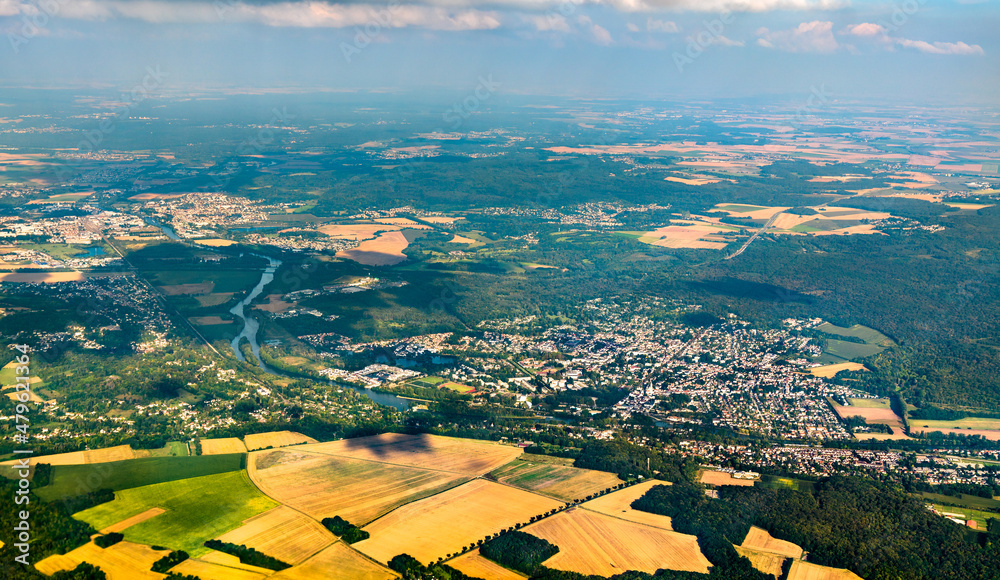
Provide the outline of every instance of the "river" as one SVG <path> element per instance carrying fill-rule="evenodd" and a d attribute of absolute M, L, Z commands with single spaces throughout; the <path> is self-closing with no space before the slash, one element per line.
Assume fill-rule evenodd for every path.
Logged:
<path fill-rule="evenodd" d="M 255 255 L 267 259 L 269 263 L 263 272 L 258 283 L 245 298 L 229 311 L 243 322 L 243 328 L 240 334 L 235 337 L 231 343 L 231 347 L 238 360 L 248 362 L 239 347 L 242 338 L 246 338 L 250 345 L 256 364 L 264 371 L 271 374 L 284 377 L 288 376 L 264 363 L 260 357 L 260 348 L 257 338 L 259 323 L 255 318 L 246 316 L 246 307 L 261 294 L 265 286 L 273 280 L 276 271 L 282 261 L 266 256 Z M 389 394 L 376 392 L 350 385 L 343 385 L 364 395 L 373 401 L 380 404 L 393 407 L 401 411 L 408 409 L 411 405 L 411 401 Z M 151 224 L 160 228 L 170 239 L 181 241 L 174 231 L 165 225 L 158 223 L 153 220 L 148 220 Z M 198 248 L 211 251 L 210 247 Z"/>

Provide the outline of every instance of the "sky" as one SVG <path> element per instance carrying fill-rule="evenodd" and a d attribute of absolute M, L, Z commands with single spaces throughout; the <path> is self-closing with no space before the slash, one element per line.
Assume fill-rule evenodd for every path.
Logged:
<path fill-rule="evenodd" d="M 165 91 L 239 88 L 402 91 L 423 89 L 482 90 L 592 98 L 708 99 L 777 96 L 806 99 L 817 92 L 841 100 L 886 100 L 910 103 L 1000 105 L 1000 0 L 353 0 L 345 2 L 289 0 L 0 0 L 0 87 L 105 86 L 125 88 L 145 82 Z"/>

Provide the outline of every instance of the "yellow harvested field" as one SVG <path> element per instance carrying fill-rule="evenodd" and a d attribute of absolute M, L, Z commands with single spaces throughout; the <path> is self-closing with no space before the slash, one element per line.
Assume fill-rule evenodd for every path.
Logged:
<path fill-rule="evenodd" d="M 592 511 L 634 522 L 657 527 L 667 530 L 673 530 L 670 517 L 638 510 L 631 508 L 631 504 L 641 497 L 653 487 L 660 485 L 672 485 L 668 482 L 656 481 L 646 481 L 611 493 L 581 504 L 582 508 Z"/>
<path fill-rule="evenodd" d="M 521 448 L 484 441 L 429 435 L 409 435 L 393 433 L 386 433 L 381 435 L 315 444 L 304 446 L 302 450 L 312 452 L 422 468 L 477 476 L 485 474 L 515 459 L 524 452 Z"/>
<path fill-rule="evenodd" d="M 399 230 L 401 227 L 388 224 L 366 223 L 368 224 L 329 224 L 317 228 L 318 231 L 330 237 L 360 241 L 370 239 L 375 237 L 377 233 L 382 232 Z"/>
<path fill-rule="evenodd" d="M 247 451 L 246 447 L 241 439 L 235 438 L 205 439 L 201 439 L 202 455 L 213 455 L 233 453 L 243 453 Z"/>
<path fill-rule="evenodd" d="M 702 185 L 720 182 L 722 179 L 712 178 L 705 178 L 701 177 L 695 178 L 687 178 L 676 176 L 668 176 L 664 180 L 690 185 Z"/>
<path fill-rule="evenodd" d="M 562 506 L 562 502 L 493 482 L 478 479 L 428 498 L 405 505 L 376 520 L 364 528 L 372 537 L 352 545 L 356 549 L 380 562 L 387 562 L 399 553 L 406 553 L 423 562 L 431 562 L 455 552 L 476 541 L 519 523 L 528 522 L 532 517 Z"/>
<path fill-rule="evenodd" d="M 458 220 L 465 219 L 464 217 L 433 216 L 421 216 L 420 219 L 425 222 L 438 224 L 441 223 L 453 223 Z"/>
<path fill-rule="evenodd" d="M 735 478 L 730 473 L 726 472 L 710 470 L 706 470 L 701 473 L 700 483 L 721 486 L 725 485 L 734 486 L 753 486 L 756 480 Z"/>
<path fill-rule="evenodd" d="M 788 580 L 862 580 L 861 577 L 846 569 L 840 569 L 822 566 L 802 561 L 794 561 L 789 572 Z"/>
<path fill-rule="evenodd" d="M 795 559 L 801 559 L 803 552 L 802 548 L 790 542 L 773 538 L 767 531 L 753 525 L 740 546 L 747 549 L 771 553 Z"/>
<path fill-rule="evenodd" d="M 203 580 L 262 580 L 268 576 L 264 573 L 240 569 L 210 562 L 199 559 L 189 559 L 174 567 L 169 571 L 183 575 L 191 575 Z M 272 571 L 266 570 L 267 574 Z"/>
<path fill-rule="evenodd" d="M 468 479 L 459 474 L 384 464 L 371 461 L 301 452 L 298 447 L 292 450 L 254 452 L 248 464 L 248 473 L 256 485 L 267 495 L 318 520 L 338 515 L 356 525 L 363 525 L 408 502 L 427 497 L 464 482 Z"/>
<path fill-rule="evenodd" d="M 499 482 L 550 496 L 567 501 L 583 498 L 619 484 L 621 480 L 614 474 L 604 472 L 544 463 L 535 463 L 518 459 L 493 472 Z"/>
<path fill-rule="evenodd" d="M 116 523 L 99 531 L 104 534 L 115 532 L 120 532 L 128 528 L 165 512 L 164 508 L 154 507 L 136 515 Z"/>
<path fill-rule="evenodd" d="M 382 218 L 373 220 L 375 223 L 402 226 L 406 228 L 419 229 L 431 229 L 430 227 L 407 218 L 401 218 L 397 217 L 395 218 Z"/>
<path fill-rule="evenodd" d="M 403 252 L 409 243 L 404 235 L 400 231 L 383 232 L 376 239 L 363 241 L 356 248 L 338 251 L 336 256 L 342 258 L 349 259 L 365 265 L 394 265 L 406 260 L 407 256 Z"/>
<path fill-rule="evenodd" d="M 547 567 L 586 574 L 609 576 L 629 570 L 636 570 L 652 573 L 661 568 L 702 573 L 708 573 L 710 564 L 700 551 L 696 537 L 619 519 L 577 508 L 573 508 L 527 527 L 525 531 L 559 546 L 560 552 L 543 563 Z"/>
<path fill-rule="evenodd" d="M 206 239 L 195 240 L 195 244 L 211 247 L 224 247 L 234 245 L 238 243 L 234 241 L 226 239 L 216 238 Z"/>
<path fill-rule="evenodd" d="M 128 445 L 122 445 L 113 447 L 33 457 L 29 460 L 31 465 L 39 463 L 45 463 L 51 465 L 78 465 L 126 460 L 136 458 L 136 452 Z M 14 464 L 14 461 L 7 461 L 0 465 Z"/>
<path fill-rule="evenodd" d="M 847 362 L 842 363 L 810 368 L 808 372 L 814 376 L 825 378 L 833 378 L 838 372 L 845 371 L 862 371 L 868 369 L 862 364 L 854 362 Z"/>
<path fill-rule="evenodd" d="M 446 563 L 447 565 L 458 570 L 471 577 L 492 580 L 523 580 L 528 577 L 508 569 L 480 555 L 478 548 Z"/>
<path fill-rule="evenodd" d="M 270 574 L 272 571 L 268 569 L 247 564 L 242 563 L 237 556 L 231 555 L 226 553 L 213 550 L 199 558 L 203 562 L 240 570 L 265 574 Z"/>
<path fill-rule="evenodd" d="M 247 520 L 244 525 L 219 537 L 221 541 L 249 547 L 293 565 L 300 563 L 336 541 L 336 537 L 318 522 L 286 506 L 280 506 Z"/>
<path fill-rule="evenodd" d="M 782 212 L 791 208 L 786 206 L 780 207 L 756 206 L 745 205 L 743 206 L 735 206 L 732 204 L 724 203 L 715 205 L 715 210 L 723 211 L 732 216 L 747 217 L 753 219 L 768 219 L 778 212 Z"/>
<path fill-rule="evenodd" d="M 165 294 L 169 296 L 182 295 L 187 295 L 210 294 L 214 287 L 214 282 L 208 280 L 207 282 L 187 284 L 183 284 L 160 286 L 156 287 Z"/>
<path fill-rule="evenodd" d="M 192 323 L 199 326 L 214 326 L 219 325 L 232 324 L 233 320 L 226 320 L 216 315 L 217 316 L 194 317 L 187 319 Z"/>
<path fill-rule="evenodd" d="M 455 235 L 452 240 L 448 241 L 450 243 L 473 244 L 478 243 L 477 240 L 462 236 L 458 235 Z"/>
<path fill-rule="evenodd" d="M 278 431 L 247 435 L 243 438 L 247 449 L 251 451 L 270 447 L 275 448 L 300 444 L 305 443 L 316 443 L 316 439 L 291 431 Z"/>
<path fill-rule="evenodd" d="M 719 240 L 718 236 L 724 232 L 735 231 L 736 227 L 721 226 L 699 221 L 684 221 L 677 225 L 666 226 L 646 233 L 637 239 L 638 241 L 659 247 L 678 248 L 722 249 L 726 247 L 727 242 Z"/>
<path fill-rule="evenodd" d="M 71 570 L 81 563 L 86 562 L 100 567 L 107 576 L 108 580 L 122 580 L 163 579 L 165 575 L 151 571 L 152 564 L 167 554 L 167 551 L 155 551 L 145 545 L 123 541 L 103 550 L 91 541 L 63 555 L 51 555 L 35 564 L 35 568 L 47 576 L 63 570 Z"/>
<path fill-rule="evenodd" d="M 0 282 L 21 283 L 53 283 L 75 281 L 80 281 L 84 279 L 83 273 L 78 271 L 70 271 L 68 272 L 52 272 L 30 273 L 26 272 L 0 273 Z"/>
<path fill-rule="evenodd" d="M 910 439 L 905 433 L 901 419 L 890 408 L 865 406 L 841 406 L 831 401 L 831 405 L 837 414 L 842 418 L 857 416 L 862 417 L 870 424 L 882 424 L 887 425 L 892 429 L 892 434 L 880 433 L 854 433 L 855 438 L 862 440 L 872 439 L 877 440 L 893 440 Z"/>
<path fill-rule="evenodd" d="M 318 578 L 327 578 L 341 580 L 386 580 L 399 577 L 394 572 L 368 560 L 342 542 L 338 542 L 299 565 L 274 574 L 270 578 L 274 580 L 314 580 Z"/>
<path fill-rule="evenodd" d="M 766 574 L 770 574 L 776 577 L 780 577 L 782 573 L 782 566 L 787 558 L 777 554 L 750 549 L 739 546 L 735 546 L 737 553 L 749 559 L 754 568 Z"/>

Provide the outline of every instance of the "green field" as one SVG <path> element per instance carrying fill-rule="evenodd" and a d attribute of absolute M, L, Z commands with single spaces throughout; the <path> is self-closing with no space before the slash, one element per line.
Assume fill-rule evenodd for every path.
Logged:
<path fill-rule="evenodd" d="M 123 532 L 127 540 L 144 544 L 165 546 L 175 550 L 184 550 L 194 557 L 210 552 L 202 544 L 209 539 L 215 538 L 239 526 L 244 520 L 279 505 L 263 494 L 253 485 L 245 471 L 190 478 L 118 491 L 115 500 L 78 513 L 73 516 L 90 524 L 99 530 L 155 507 L 164 508 L 166 512 L 130 527 Z"/>
<path fill-rule="evenodd" d="M 17 363 L 12 361 L 0 369 L 0 386 L 10 386 L 18 384 L 16 378 L 17 376 L 15 370 Z M 39 380 L 32 381 L 30 384 L 32 390 L 37 390 L 45 385 L 45 381 L 41 380 L 37 375 L 29 375 Z"/>
<path fill-rule="evenodd" d="M 438 388 L 443 383 L 445 383 L 445 379 L 434 376 L 428 376 L 411 381 L 407 384 L 417 387 L 428 388 Z"/>
<path fill-rule="evenodd" d="M 829 334 L 840 336 L 846 336 L 860 339 L 867 344 L 883 346 L 892 346 L 893 342 L 888 337 L 876 330 L 862 325 L 854 325 L 849 328 L 840 327 L 827 322 L 816 327 L 817 330 Z"/>
<path fill-rule="evenodd" d="M 110 489 L 116 491 L 195 477 L 238 471 L 244 468 L 244 454 L 223 454 L 225 455 L 178 457 L 152 457 L 105 463 L 85 465 L 61 465 L 53 466 L 49 485 L 35 490 L 41 498 L 52 501 L 100 489 Z"/>
<path fill-rule="evenodd" d="M 932 504 L 935 509 L 940 512 L 946 512 L 950 514 L 961 514 L 967 520 L 971 520 L 975 521 L 979 530 L 987 530 L 988 520 L 992 518 L 1000 520 L 1000 514 L 978 510 L 941 504 Z"/>
<path fill-rule="evenodd" d="M 813 482 L 792 478 L 782 477 L 764 474 L 755 484 L 755 486 L 772 489 L 791 489 L 806 492 L 812 492 L 814 488 Z"/>
<path fill-rule="evenodd" d="M 891 409 L 891 403 L 889 399 L 881 399 L 849 398 L 848 400 L 851 404 L 851 406 L 863 408 Z"/>
<path fill-rule="evenodd" d="M 828 339 L 824 350 L 824 354 L 844 360 L 853 360 L 859 358 L 864 358 L 881 352 L 885 349 L 879 345 L 857 343 L 832 339 Z"/>
<path fill-rule="evenodd" d="M 959 420 L 941 420 L 911 419 L 913 426 L 930 430 L 941 429 L 959 429 L 982 430 L 1000 430 L 1000 419 L 975 417 L 967 417 Z"/>
<path fill-rule="evenodd" d="M 1000 509 L 1000 500 L 989 498 L 985 498 L 967 494 L 961 494 L 958 496 L 951 496 L 926 492 L 920 494 L 922 498 L 934 503 L 951 505 L 975 509 Z M 994 515 L 1000 520 L 1000 512 Z"/>

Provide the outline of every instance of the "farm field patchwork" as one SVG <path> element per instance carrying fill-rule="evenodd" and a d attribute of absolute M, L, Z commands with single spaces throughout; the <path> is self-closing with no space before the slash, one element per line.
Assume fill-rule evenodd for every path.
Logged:
<path fill-rule="evenodd" d="M 396 231 L 380 233 L 375 239 L 362 241 L 356 248 L 338 251 L 336 257 L 349 259 L 365 265 L 394 265 L 406 260 L 406 256 L 403 252 L 407 247 L 409 242 L 402 232 Z"/>
<path fill-rule="evenodd" d="M 535 494 L 484 480 L 475 480 L 458 487 L 401 507 L 365 526 L 371 537 L 352 546 L 379 562 L 387 562 L 399 553 L 406 553 L 426 563 L 459 551 L 470 544 L 519 523 L 527 523 L 531 517 L 560 507 L 564 503 Z"/>
<path fill-rule="evenodd" d="M 447 562 L 447 565 L 458 570 L 471 577 L 493 580 L 525 580 L 527 576 L 506 568 L 480 555 L 478 548 Z"/>
<path fill-rule="evenodd" d="M 394 572 L 368 560 L 343 543 L 339 541 L 299 565 L 274 574 L 270 578 L 274 580 L 314 580 L 318 578 L 334 578 L 346 580 L 386 580 L 399 577 Z"/>
<path fill-rule="evenodd" d="M 783 564 L 787 558 L 778 554 L 745 548 L 741 546 L 735 546 L 737 553 L 749 559 L 754 568 L 766 574 L 770 574 L 777 578 L 781 576 Z"/>
<path fill-rule="evenodd" d="M 742 542 L 741 547 L 748 549 L 776 554 L 798 560 L 801 559 L 803 552 L 802 548 L 790 542 L 774 538 L 767 531 L 753 525 L 750 529 L 747 535 Z"/>
<path fill-rule="evenodd" d="M 51 575 L 59 571 L 71 570 L 81 563 L 86 562 L 98 566 L 107 574 L 108 580 L 128 580 L 161 579 L 166 576 L 151 571 L 152 564 L 169 553 L 165 551 L 156 551 L 148 546 L 127 541 L 123 541 L 103 549 L 90 542 L 71 551 L 64 555 L 56 555 L 50 556 L 36 563 L 35 568 L 44 574 Z"/>
<path fill-rule="evenodd" d="M 246 435 L 243 439 L 247 449 L 251 451 L 270 447 L 275 448 L 301 444 L 304 443 L 316 443 L 316 439 L 291 431 L 277 431 L 275 432 L 270 432 Z"/>
<path fill-rule="evenodd" d="M 846 569 L 840 569 L 822 566 L 806 562 L 799 560 L 795 560 L 792 564 L 787 580 L 862 580 L 861 577 Z"/>
<path fill-rule="evenodd" d="M 212 456 L 152 457 L 105 463 L 81 465 L 57 465 L 53 467 L 49 485 L 38 489 L 36 493 L 44 499 L 52 500 L 80 495 L 80 481 L 99 481 L 101 487 L 116 491 L 202 476 L 241 471 L 244 466 L 243 454 L 229 454 Z"/>
<path fill-rule="evenodd" d="M 336 537 L 318 522 L 286 506 L 281 506 L 248 519 L 243 525 L 219 537 L 221 541 L 249 547 L 293 565 L 300 563 L 336 541 Z"/>
<path fill-rule="evenodd" d="M 419 469 L 355 459 L 302 452 L 297 448 L 293 450 L 260 451 L 252 454 L 248 472 L 259 488 L 271 497 L 318 520 L 338 515 L 356 525 L 362 525 L 406 503 L 429 496 L 465 482 L 467 478 L 457 474 Z"/>
<path fill-rule="evenodd" d="M 234 437 L 232 438 L 208 439 L 203 439 L 200 441 L 202 449 L 202 455 L 216 455 L 232 453 L 245 453 L 247 450 L 242 440 Z"/>
<path fill-rule="evenodd" d="M 851 362 L 842 363 L 810 368 L 808 372 L 814 376 L 825 378 L 832 378 L 838 373 L 842 371 L 860 371 L 867 370 L 863 364 Z"/>
<path fill-rule="evenodd" d="M 31 464 L 44 463 L 55 466 L 60 465 L 79 465 L 110 462 L 126 460 L 135 458 L 136 453 L 128 444 L 112 447 L 33 457 L 29 460 Z M 5 461 L 0 466 L 13 465 L 13 461 Z"/>
<path fill-rule="evenodd" d="M 524 531 L 553 543 L 560 548 L 560 552 L 544 562 L 545 566 L 556 569 L 605 576 L 609 576 L 629 570 L 637 570 L 652 573 L 661 568 L 703 573 L 707 573 L 710 564 L 699 549 L 696 537 L 624 520 L 578 508 L 573 508 L 527 527 Z"/>
<path fill-rule="evenodd" d="M 520 448 L 488 442 L 431 435 L 410 435 L 387 433 L 381 435 L 302 446 L 303 451 L 355 458 L 394 464 L 473 475 L 482 475 L 513 460 L 523 452 Z"/>
<path fill-rule="evenodd" d="M 672 485 L 668 482 L 658 481 L 647 481 L 624 488 L 583 503 L 580 507 L 592 511 L 634 522 L 657 527 L 667 530 L 672 530 L 671 517 L 633 509 L 630 504 L 644 495 L 653 487 L 660 485 Z"/>
<path fill-rule="evenodd" d="M 74 517 L 90 524 L 97 529 L 102 529 L 155 507 L 164 508 L 166 512 L 124 530 L 126 539 L 139 543 L 165 546 L 175 550 L 185 550 L 194 557 L 210 551 L 202 545 L 204 541 L 215 538 L 239 526 L 243 521 L 279 505 L 255 488 L 245 472 L 232 472 L 155 484 L 116 492 L 114 500 L 75 514 Z"/>
<path fill-rule="evenodd" d="M 205 561 L 201 559 L 189 559 L 170 569 L 172 573 L 195 576 L 201 580 L 262 580 L 267 577 L 266 573 L 241 569 Z M 267 570 L 268 575 L 271 570 Z"/>
<path fill-rule="evenodd" d="M 491 476 L 503 483 L 566 500 L 580 499 L 621 483 L 619 477 L 609 473 L 551 464 L 529 462 L 521 458 L 491 472 Z"/>
<path fill-rule="evenodd" d="M 744 486 L 749 487 L 755 485 L 755 480 L 751 479 L 735 478 L 731 473 L 713 470 L 703 470 L 701 474 L 699 481 L 706 484 L 721 486 L 725 485 L 734 486 Z"/>

